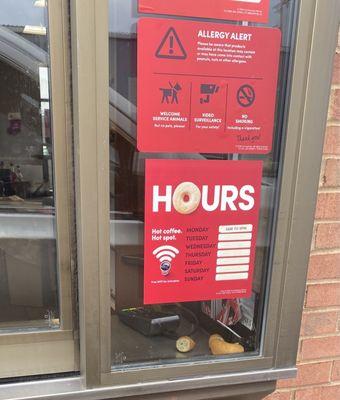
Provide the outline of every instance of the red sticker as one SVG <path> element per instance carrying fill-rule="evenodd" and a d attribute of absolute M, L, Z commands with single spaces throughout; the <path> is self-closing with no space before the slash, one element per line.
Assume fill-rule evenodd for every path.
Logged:
<path fill-rule="evenodd" d="M 241 20 L 246 21 L 268 23 L 270 0 L 210 0 L 208 3 L 207 0 L 139 0 L 139 12 L 143 13 L 164 14 L 183 16 L 210 18 L 235 20 L 239 21 Z"/>
<path fill-rule="evenodd" d="M 250 297 L 251 293 L 261 192 L 262 162 L 258 161 L 171 160 L 146 160 L 145 213 L 144 288 L 144 304 L 209 300 L 217 299 Z"/>
<path fill-rule="evenodd" d="M 138 32 L 138 150 L 148 152 L 181 152 L 242 153 L 265 154 L 271 152 L 273 132 L 281 33 L 279 29 L 246 27 L 233 25 L 173 20 L 153 19 L 143 19 L 139 21 Z"/>

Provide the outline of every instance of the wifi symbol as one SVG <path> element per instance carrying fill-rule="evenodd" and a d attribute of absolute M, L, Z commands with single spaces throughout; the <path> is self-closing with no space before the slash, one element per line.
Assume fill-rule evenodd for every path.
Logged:
<path fill-rule="evenodd" d="M 179 254 L 179 250 L 176 248 L 172 246 L 165 245 L 157 248 L 153 251 L 153 255 L 162 263 L 166 261 L 170 262 Z"/>
<path fill-rule="evenodd" d="M 172 246 L 166 245 L 157 248 L 152 252 L 155 256 L 160 262 L 160 269 L 163 276 L 167 276 L 170 274 L 171 268 L 171 263 L 174 258 L 179 254 L 179 250 L 176 248 Z"/>

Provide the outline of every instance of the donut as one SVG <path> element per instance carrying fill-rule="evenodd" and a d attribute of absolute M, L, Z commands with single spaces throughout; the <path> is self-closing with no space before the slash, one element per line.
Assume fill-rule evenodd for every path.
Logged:
<path fill-rule="evenodd" d="M 209 347 L 213 355 L 222 355 L 239 353 L 243 353 L 244 351 L 244 347 L 238 343 L 230 343 L 225 341 L 222 336 L 218 335 L 219 334 L 215 334 L 210 336 L 209 341 Z"/>
<path fill-rule="evenodd" d="M 196 344 L 194 340 L 187 336 L 181 336 L 176 342 L 176 347 L 179 352 L 184 353 L 191 352 L 189 351 L 193 350 Z"/>
<path fill-rule="evenodd" d="M 184 182 L 179 184 L 175 190 L 173 194 L 173 205 L 177 212 L 181 214 L 190 214 L 194 212 L 198 207 L 200 203 L 201 197 L 201 192 L 199 188 L 195 184 L 191 182 Z"/>

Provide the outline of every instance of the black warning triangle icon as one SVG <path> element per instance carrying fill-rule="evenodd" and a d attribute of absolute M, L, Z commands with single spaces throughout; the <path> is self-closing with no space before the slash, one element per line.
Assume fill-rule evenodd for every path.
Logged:
<path fill-rule="evenodd" d="M 163 38 L 156 52 L 156 58 L 173 59 L 187 59 L 187 54 L 181 42 L 175 29 L 171 27 L 167 32 Z"/>

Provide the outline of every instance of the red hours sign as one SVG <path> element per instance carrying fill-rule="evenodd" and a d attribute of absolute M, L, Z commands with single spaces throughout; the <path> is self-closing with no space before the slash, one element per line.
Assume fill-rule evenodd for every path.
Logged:
<path fill-rule="evenodd" d="M 246 27 L 222 24 L 161 19 L 141 19 L 138 26 L 138 150 L 148 152 L 209 152 L 265 154 L 271 152 L 272 142 L 281 33 L 278 29 Z"/>
<path fill-rule="evenodd" d="M 139 12 L 143 13 L 164 14 L 195 17 L 213 18 L 226 20 L 241 20 L 264 23 L 268 22 L 270 0 L 211 0 L 208 2 L 205 0 L 139 0 Z"/>
<path fill-rule="evenodd" d="M 160 160 L 146 160 L 146 178 L 144 277 L 144 304 L 209 300 L 217 299 L 250 297 L 251 295 L 261 191 L 262 161 Z"/>

